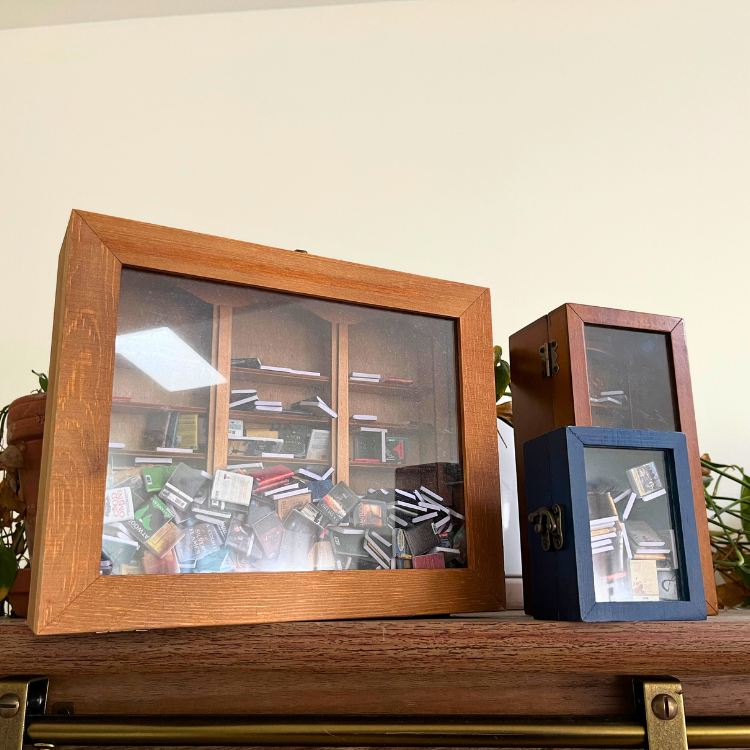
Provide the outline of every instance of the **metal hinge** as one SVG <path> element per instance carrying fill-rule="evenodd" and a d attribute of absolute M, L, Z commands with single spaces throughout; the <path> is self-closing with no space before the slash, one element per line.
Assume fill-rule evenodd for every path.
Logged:
<path fill-rule="evenodd" d="M 23 745 L 28 743 L 26 735 L 27 717 L 44 715 L 46 703 L 48 683 L 47 678 L 19 677 L 11 677 L 0 680 L 0 750 L 22 750 Z"/>
<path fill-rule="evenodd" d="M 688 742 L 681 684 L 677 679 L 669 677 L 634 678 L 634 688 L 636 708 L 645 724 L 648 750 L 688 750 Z"/>
<path fill-rule="evenodd" d="M 558 344 L 556 340 L 552 340 L 543 344 L 539 350 L 542 363 L 542 378 L 550 378 L 559 372 L 558 358 L 557 351 Z"/>

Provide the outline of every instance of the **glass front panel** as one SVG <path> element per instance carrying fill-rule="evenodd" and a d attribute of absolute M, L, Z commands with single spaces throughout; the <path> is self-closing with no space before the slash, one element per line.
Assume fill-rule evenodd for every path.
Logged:
<path fill-rule="evenodd" d="M 454 320 L 342 304 L 251 288 L 182 278 L 125 268 L 121 280 L 102 551 L 102 574 L 118 574 L 441 568 L 467 566 L 458 400 L 456 336 Z"/>
<path fill-rule="evenodd" d="M 589 392 L 593 426 L 664 431 L 680 431 L 668 334 L 589 325 L 585 325 L 585 334 Z"/>
<path fill-rule="evenodd" d="M 620 448 L 588 448 L 584 449 L 595 595 L 596 602 L 635 602 L 684 600 L 681 570 L 673 492 L 668 476 L 664 451 Z"/>

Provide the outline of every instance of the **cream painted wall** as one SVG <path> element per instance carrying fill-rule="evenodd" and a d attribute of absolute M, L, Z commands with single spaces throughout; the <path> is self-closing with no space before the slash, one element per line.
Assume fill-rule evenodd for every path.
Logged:
<path fill-rule="evenodd" d="M 47 368 L 57 254 L 71 207 L 75 207 L 492 287 L 495 340 L 505 345 L 510 333 L 567 300 L 683 316 L 687 324 L 701 446 L 717 459 L 750 465 L 747 326 L 750 223 L 750 4 L 745 0 L 621 0 L 415 0 L 410 1 L 6 30 L 0 36 L 0 404 L 33 388 L 31 369 Z"/>

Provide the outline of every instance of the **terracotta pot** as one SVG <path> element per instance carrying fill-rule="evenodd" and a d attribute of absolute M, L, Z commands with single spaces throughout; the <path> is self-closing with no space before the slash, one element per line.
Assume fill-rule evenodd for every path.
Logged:
<path fill-rule="evenodd" d="M 11 606 L 15 615 L 23 618 L 27 617 L 31 576 L 31 568 L 26 568 L 18 571 L 13 586 L 8 594 L 7 599 Z"/>
<path fill-rule="evenodd" d="M 44 428 L 46 404 L 46 393 L 38 393 L 19 398 L 10 404 L 7 420 L 7 442 L 17 446 L 24 454 L 24 465 L 19 471 L 19 477 L 24 500 L 27 508 L 25 520 L 27 543 L 32 556 L 35 531 Z"/>

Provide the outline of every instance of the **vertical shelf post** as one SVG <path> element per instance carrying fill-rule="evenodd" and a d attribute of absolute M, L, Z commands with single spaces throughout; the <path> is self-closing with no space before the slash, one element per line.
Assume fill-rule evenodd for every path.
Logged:
<path fill-rule="evenodd" d="M 334 426 L 336 452 L 337 480 L 349 483 L 349 392 L 348 388 L 349 358 L 349 328 L 348 323 L 339 322 L 332 325 L 336 332 L 333 349 L 337 350 L 337 356 L 332 363 L 332 392 L 335 388 L 337 399 L 336 409 L 338 416 Z"/>
<path fill-rule="evenodd" d="M 231 383 L 232 327 L 233 307 L 225 305 L 215 305 L 214 310 L 212 358 L 212 365 L 224 378 L 224 382 L 211 387 L 209 410 L 209 437 L 208 466 L 211 473 L 226 467 L 228 451 L 228 426 Z"/>

